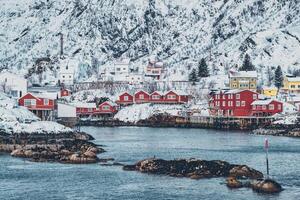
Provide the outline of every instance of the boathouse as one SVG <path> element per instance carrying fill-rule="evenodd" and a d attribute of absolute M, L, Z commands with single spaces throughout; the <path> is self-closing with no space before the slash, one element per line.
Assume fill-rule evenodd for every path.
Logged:
<path fill-rule="evenodd" d="M 249 116 L 251 115 L 252 105 L 253 101 L 257 100 L 259 94 L 253 91 L 249 90 L 219 90 L 221 91 L 216 91 L 211 93 L 210 107 L 210 111 L 211 115 L 218 116 Z"/>
<path fill-rule="evenodd" d="M 117 104 L 122 105 L 129 105 L 134 103 L 134 97 L 131 93 L 127 92 L 123 92 L 125 93 L 121 93 L 119 96 L 119 98 L 116 102 Z"/>
<path fill-rule="evenodd" d="M 28 93 L 22 97 L 18 100 L 19 106 L 23 106 L 27 108 L 36 115 L 43 120 L 52 120 L 52 119 L 54 115 L 54 111 L 56 108 L 56 100 L 54 97 L 48 96 L 45 94 L 36 94 L 34 95 L 30 93 Z"/>
<path fill-rule="evenodd" d="M 139 103 L 149 103 L 150 101 L 149 102 L 150 98 L 150 95 L 146 92 L 142 90 L 139 91 L 134 94 L 134 102 L 138 104 Z"/>
<path fill-rule="evenodd" d="M 93 115 L 97 108 L 95 103 L 87 103 L 77 102 L 73 104 L 76 108 L 76 113 L 77 117 L 81 117 L 84 118 L 91 117 Z"/>
<path fill-rule="evenodd" d="M 116 113 L 117 111 L 117 104 L 113 102 L 109 101 L 108 101 L 101 103 L 97 109 L 96 109 L 94 113 L 98 115 L 106 115 L 104 114 L 112 115 Z"/>
<path fill-rule="evenodd" d="M 255 116 L 271 116 L 277 113 L 281 113 L 283 110 L 283 103 L 275 100 L 269 99 L 265 100 L 258 100 L 254 101 L 251 105 L 252 107 L 252 115 Z"/>

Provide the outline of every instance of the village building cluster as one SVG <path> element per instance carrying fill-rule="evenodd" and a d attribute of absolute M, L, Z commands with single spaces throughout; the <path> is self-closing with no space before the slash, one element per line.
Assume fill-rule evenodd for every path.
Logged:
<path fill-rule="evenodd" d="M 126 106 L 145 103 L 156 104 L 189 104 L 193 98 L 191 95 L 186 92 L 176 90 L 147 92 L 143 90 L 134 90 L 121 92 L 114 101 L 107 99 L 100 102 L 74 102 L 67 98 L 72 95 L 72 91 L 66 88 L 71 88 L 75 81 L 74 66 L 77 64 L 67 61 L 60 67 L 59 80 L 60 84 L 56 86 L 38 86 L 32 85 L 28 87 L 27 79 L 8 72 L 2 72 L 0 78 L 1 90 L 17 100 L 19 106 L 23 106 L 27 108 L 43 120 L 54 120 L 57 118 L 96 118 L 98 119 L 111 118 L 121 109 Z M 229 81 L 227 87 L 222 89 L 211 89 L 207 103 L 209 112 L 209 116 L 214 117 L 270 117 L 288 110 L 292 111 L 300 111 L 300 77 L 286 76 L 283 81 L 283 87 L 279 88 L 272 86 L 258 86 L 259 79 L 256 71 L 240 71 L 230 70 L 228 78 Z M 153 80 L 159 80 L 163 72 L 163 63 L 151 60 L 149 62 L 145 69 L 145 73 L 139 74 L 133 69 L 129 67 L 130 60 L 127 59 L 118 61 L 114 63 L 113 73 L 116 78 L 112 81 L 125 81 L 129 83 L 138 83 L 142 84 L 146 77 L 149 77 Z"/>

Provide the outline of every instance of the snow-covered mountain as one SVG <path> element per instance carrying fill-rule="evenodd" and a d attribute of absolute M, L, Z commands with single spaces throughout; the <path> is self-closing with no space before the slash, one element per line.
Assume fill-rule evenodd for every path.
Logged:
<path fill-rule="evenodd" d="M 130 58 L 136 66 L 143 66 L 150 56 L 155 56 L 166 64 L 169 73 L 181 75 L 187 77 L 188 72 L 203 57 L 207 59 L 212 73 L 224 74 L 227 69 L 241 63 L 246 52 L 250 55 L 259 72 L 264 74 L 271 70 L 278 65 L 282 66 L 285 71 L 300 67 L 300 0 L 294 0 L 59 0 L 0 0 L 0 67 L 14 70 L 24 74 L 33 66 L 37 59 L 50 58 L 53 66 L 59 61 L 60 33 L 64 34 L 64 52 L 67 58 L 78 60 L 79 66 L 77 71 L 80 76 L 87 77 L 97 71 L 98 67 L 110 66 L 113 61 L 119 58 Z"/>

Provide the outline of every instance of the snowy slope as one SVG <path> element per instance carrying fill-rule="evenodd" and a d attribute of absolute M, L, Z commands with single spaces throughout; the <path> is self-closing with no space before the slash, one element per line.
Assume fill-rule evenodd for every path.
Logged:
<path fill-rule="evenodd" d="M 143 120 L 148 118 L 155 114 L 166 113 L 175 116 L 177 116 L 179 111 L 183 110 L 183 105 L 162 105 L 142 104 L 135 104 L 121 109 L 114 117 L 115 119 L 119 119 L 120 121 L 129 122 L 138 122 L 139 120 Z"/>
<path fill-rule="evenodd" d="M 0 132 L 3 131 L 6 133 L 43 133 L 56 134 L 69 132 L 73 131 L 71 129 L 57 123 L 56 122 L 42 121 L 31 112 L 26 109 L 27 108 L 17 106 L 15 100 L 11 99 L 4 94 L 0 92 Z M 29 120 L 34 121 L 29 124 L 23 123 Z"/>
<path fill-rule="evenodd" d="M 137 67 L 144 66 L 149 56 L 156 56 L 158 60 L 163 60 L 168 68 L 166 75 L 175 78 L 182 77 L 187 78 L 188 71 L 203 57 L 208 58 L 212 74 L 225 74 L 226 69 L 241 63 L 246 52 L 250 55 L 261 74 L 267 73 L 268 67 L 275 67 L 280 64 L 286 72 L 289 67 L 296 68 L 300 67 L 300 0 L 294 0 L 138 0 L 116 0 L 112 1 L 98 0 L 64 0 L 60 1 L 52 0 L 0 0 L 0 59 L 0 68 L 18 69 L 19 73 L 25 74 L 38 58 L 51 57 L 51 67 L 59 64 L 59 32 L 64 34 L 64 47 L 65 56 L 78 61 L 77 77 L 87 79 L 97 72 L 99 67 L 111 67 L 113 61 L 121 57 L 129 57 Z"/>

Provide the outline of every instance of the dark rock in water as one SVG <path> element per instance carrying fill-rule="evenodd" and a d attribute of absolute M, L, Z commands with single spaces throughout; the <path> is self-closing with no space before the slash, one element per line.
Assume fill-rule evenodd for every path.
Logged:
<path fill-rule="evenodd" d="M 233 177 L 240 178 L 247 178 L 256 179 L 264 177 L 262 176 L 264 175 L 260 172 L 249 167 L 245 165 L 234 166 L 229 172 L 229 175 Z"/>
<path fill-rule="evenodd" d="M 255 178 L 261 178 L 263 177 L 262 173 L 256 170 L 244 165 L 233 165 L 228 163 L 228 162 L 216 160 L 212 161 L 200 160 L 190 159 L 170 160 L 156 159 L 152 158 L 140 161 L 133 165 L 126 165 L 122 168 L 125 170 L 138 171 L 145 173 L 160 174 L 178 177 L 188 177 L 194 179 L 208 178 L 217 177 L 225 177 L 232 176 L 236 177 Z"/>
<path fill-rule="evenodd" d="M 228 177 L 226 181 L 226 185 L 230 188 L 239 188 L 243 187 L 242 181 L 241 183 L 236 177 L 229 176 L 231 177 Z"/>
<path fill-rule="evenodd" d="M 252 182 L 251 185 L 252 189 L 255 191 L 265 193 L 277 193 L 282 191 L 283 190 L 281 185 L 275 181 L 271 179 L 266 179 L 264 180 L 257 180 Z"/>
<path fill-rule="evenodd" d="M 4 135 L 0 134 L 0 152 L 9 152 L 13 156 L 18 157 L 27 158 L 31 161 L 40 162 L 57 162 L 77 164 L 82 164 L 95 163 L 99 161 L 97 154 L 105 151 L 88 140 L 93 139 L 89 134 L 83 133 L 74 133 L 62 134 L 20 134 Z"/>

